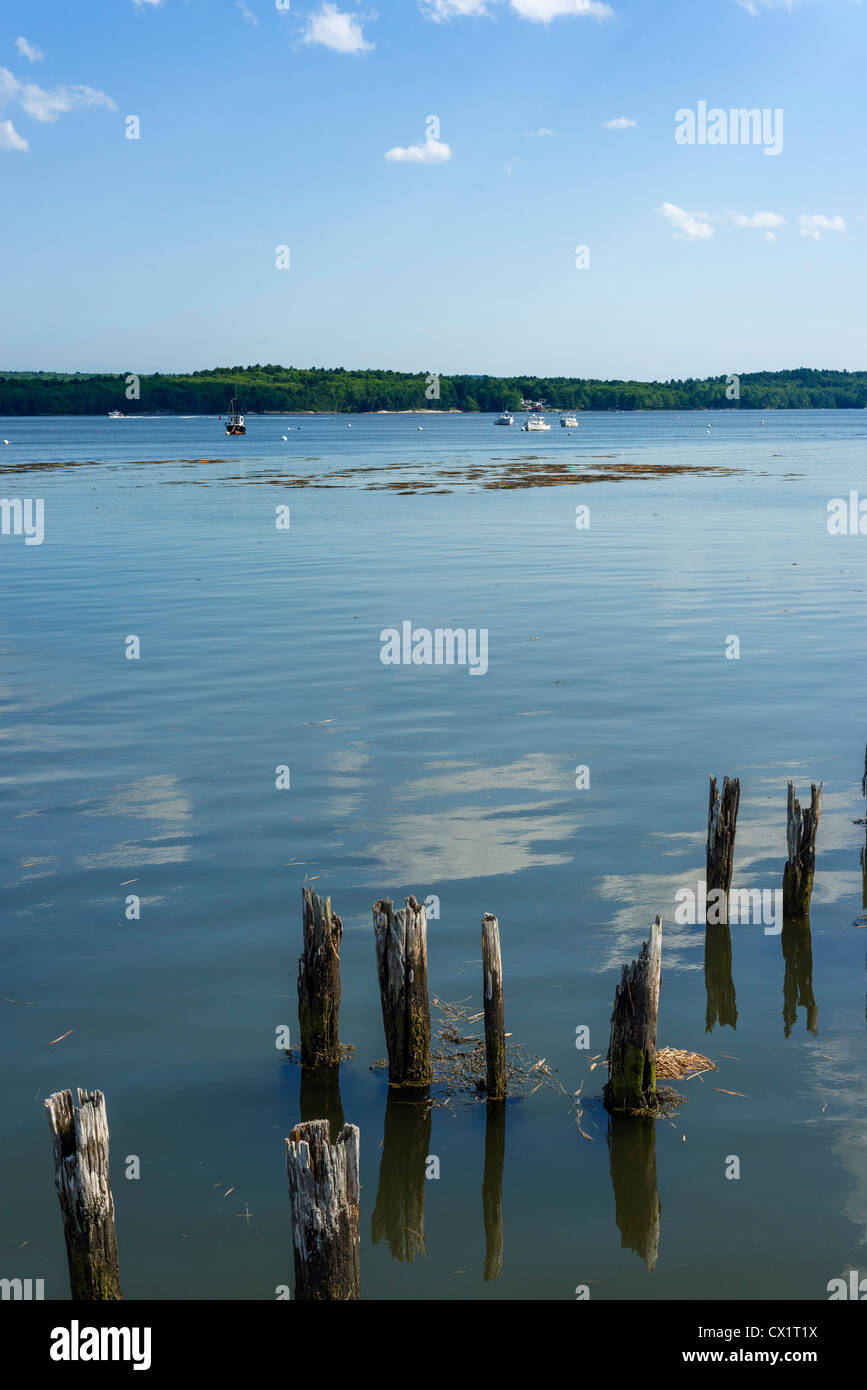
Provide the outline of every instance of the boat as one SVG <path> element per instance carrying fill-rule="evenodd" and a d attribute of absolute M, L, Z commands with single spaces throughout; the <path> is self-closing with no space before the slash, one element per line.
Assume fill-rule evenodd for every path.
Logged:
<path fill-rule="evenodd" d="M 523 431 L 528 432 L 550 431 L 551 427 L 542 416 L 531 415 L 524 423 L 522 427 Z"/>
<path fill-rule="evenodd" d="M 509 412 L 505 411 L 499 414 L 495 422 L 496 425 L 507 426 L 512 426 L 514 423 L 514 418 Z"/>
<path fill-rule="evenodd" d="M 236 399 L 233 395 L 227 411 L 226 428 L 226 433 L 230 435 L 242 435 L 246 433 L 245 419 L 243 415 L 238 412 Z"/>
<path fill-rule="evenodd" d="M 577 418 L 574 413 L 569 413 L 560 416 L 560 423 L 561 427 L 570 428 L 578 428 L 579 424 Z"/>
<path fill-rule="evenodd" d="M 122 412 L 121 412 L 116 409 L 108 413 L 108 418 L 113 419 L 125 418 Z"/>

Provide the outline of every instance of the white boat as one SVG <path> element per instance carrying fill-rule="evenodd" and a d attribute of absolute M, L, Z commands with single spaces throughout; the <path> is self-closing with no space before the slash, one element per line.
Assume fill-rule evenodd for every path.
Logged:
<path fill-rule="evenodd" d="M 546 422 L 543 416 L 537 415 L 531 415 L 524 423 L 522 427 L 523 431 L 528 432 L 550 431 L 551 426 Z"/>
<path fill-rule="evenodd" d="M 570 428 L 579 428 L 579 423 L 574 413 L 568 413 L 570 414 L 561 415 L 560 420 L 561 427 Z"/>
<path fill-rule="evenodd" d="M 117 410 L 114 410 L 108 413 L 108 418 L 113 419 L 125 418 L 121 412 Z"/>
<path fill-rule="evenodd" d="M 514 423 L 514 419 L 512 415 L 506 411 L 502 411 L 497 418 L 495 422 L 496 425 L 505 426 L 512 426 Z"/>

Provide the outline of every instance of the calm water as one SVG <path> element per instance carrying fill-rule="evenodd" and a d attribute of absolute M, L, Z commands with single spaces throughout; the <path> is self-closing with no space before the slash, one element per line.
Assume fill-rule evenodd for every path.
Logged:
<path fill-rule="evenodd" d="M 282 1138 L 300 1117 L 300 1070 L 275 1048 L 275 1028 L 296 1023 L 301 884 L 329 894 L 344 923 L 342 1037 L 358 1049 L 340 1075 L 343 1113 L 361 1129 L 362 1294 L 367 1298 L 573 1298 L 580 1283 L 596 1298 L 825 1298 L 828 1279 L 867 1266 L 867 1176 L 863 887 L 864 643 L 867 538 L 828 535 L 825 506 L 863 482 L 867 416 L 849 411 L 754 414 L 584 416 L 574 437 L 494 428 L 489 417 L 275 418 L 250 418 L 246 437 L 227 440 L 217 419 L 2 419 L 0 494 L 45 500 L 45 543 L 0 537 L 3 934 L 0 1021 L 4 1075 L 0 1276 L 45 1278 L 47 1297 L 69 1296 L 44 1097 L 78 1084 L 107 1093 L 122 1283 L 127 1298 L 272 1299 L 293 1274 Z M 568 1097 L 544 1088 L 507 1106 L 501 1277 L 484 1283 L 485 1106 L 450 1106 L 395 1116 L 383 1154 L 387 1082 L 369 1065 L 384 1055 L 370 906 L 380 895 L 439 898 L 429 930 L 430 988 L 440 998 L 480 1004 L 480 915 L 495 911 L 502 935 L 508 1030 L 585 1097 L 582 1138 Z M 779 887 L 785 855 L 786 782 L 825 781 L 810 935 L 732 925 L 732 951 L 705 962 L 704 930 L 675 922 L 676 893 L 702 874 L 709 773 L 742 779 L 734 886 Z M 656 912 L 664 917 L 660 1043 L 709 1053 L 719 1071 L 678 1085 L 689 1103 L 654 1131 L 661 1236 L 654 1270 L 639 1253 L 653 1209 L 653 1157 L 609 1129 L 599 1100 L 612 999 L 620 964 L 635 955 Z M 482 678 L 456 667 L 382 665 L 379 632 L 408 620 L 421 627 L 487 628 L 490 668 Z M 427 1255 L 401 1262 L 403 1225 L 422 1223 Z M 370 1240 L 382 1162 L 381 1225 L 389 1240 Z M 127 894 L 141 896 L 141 920 L 125 920 Z M 425 1155 L 440 1158 L 440 1179 L 424 1180 Z M 279 764 L 291 766 L 291 790 L 274 788 Z M 140 661 L 124 658 L 127 635 L 141 638 Z M 590 1052 L 575 1050 L 577 1026 L 590 1026 Z M 141 1179 L 125 1179 L 126 1156 L 140 1157 Z M 740 1157 L 741 1180 L 725 1179 L 727 1156 Z M 279 505 L 291 507 L 291 530 L 275 529 Z M 575 789 L 577 765 L 590 767 L 590 789 Z M 574 526 L 580 504 L 590 507 L 590 529 Z M 740 660 L 725 658 L 729 637 L 740 638 Z"/>

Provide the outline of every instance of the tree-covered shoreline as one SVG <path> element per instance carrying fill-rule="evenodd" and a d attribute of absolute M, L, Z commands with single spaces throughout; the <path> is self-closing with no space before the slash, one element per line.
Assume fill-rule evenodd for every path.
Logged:
<path fill-rule="evenodd" d="M 417 410 L 519 411 L 523 400 L 542 400 L 549 409 L 598 411 L 742 409 L 861 409 L 867 407 L 867 373 L 803 368 L 787 371 L 742 374 L 735 381 L 726 376 L 653 382 L 558 377 L 457 375 L 334 368 L 301 369 L 272 365 L 247 367 L 217 368 L 186 374 L 0 372 L 0 416 L 57 415 L 101 415 L 117 409 L 125 414 L 223 414 L 233 393 L 244 413 L 362 413 Z"/>

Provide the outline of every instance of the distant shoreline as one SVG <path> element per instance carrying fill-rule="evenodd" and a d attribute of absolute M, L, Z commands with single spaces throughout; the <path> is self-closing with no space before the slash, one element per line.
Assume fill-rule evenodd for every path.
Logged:
<path fill-rule="evenodd" d="M 867 372 L 800 368 L 778 372 L 730 373 L 713 377 L 646 381 L 568 377 L 456 375 L 367 369 L 317 368 L 303 369 L 271 364 L 214 368 L 184 375 L 121 373 L 96 374 L 0 372 L 0 416 L 98 416 L 117 411 L 124 415 L 224 415 L 233 399 L 245 415 L 407 415 L 519 413 L 532 403 L 552 412 L 601 412 L 806 409 L 867 409 Z"/>
<path fill-rule="evenodd" d="M 727 403 L 722 406 L 708 404 L 694 407 L 574 408 L 571 413 L 584 417 L 617 414 L 631 415 L 644 414 L 653 415 L 674 414 L 678 415 L 705 414 L 769 414 L 792 412 L 826 411 L 830 413 L 863 412 L 867 406 L 837 406 L 815 405 L 777 407 Z M 359 410 L 292 410 L 242 411 L 247 419 L 261 419 L 351 417 L 359 419 L 382 417 L 421 416 L 452 417 L 456 416 L 486 418 L 498 415 L 501 411 L 466 411 L 456 408 L 437 410 L 415 409 L 363 411 Z M 227 411 L 154 410 L 122 412 L 120 418 L 128 420 L 141 419 L 203 419 L 222 420 Z M 0 401 L 0 419 L 110 419 L 109 413 L 100 411 L 35 411 L 12 413 L 5 412 Z M 570 413 L 569 407 L 544 407 L 541 413 L 552 416 Z M 515 416 L 532 414 L 527 409 L 515 408 L 506 412 Z"/>

